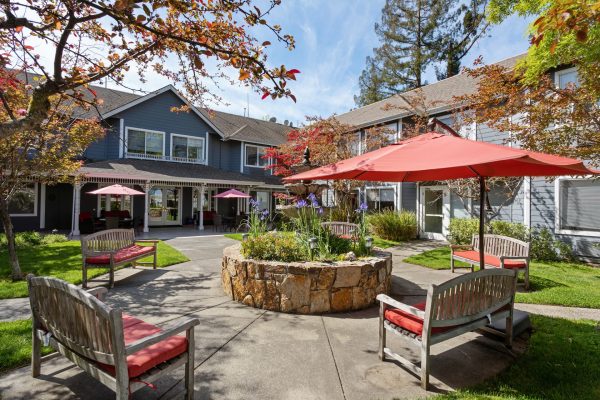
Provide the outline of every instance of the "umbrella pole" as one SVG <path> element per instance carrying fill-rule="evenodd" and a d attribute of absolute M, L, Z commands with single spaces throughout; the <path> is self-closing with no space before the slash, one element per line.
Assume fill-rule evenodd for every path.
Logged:
<path fill-rule="evenodd" d="M 479 231 L 479 249 L 480 269 L 485 269 L 484 254 L 484 243 L 485 213 L 484 208 L 485 210 L 486 184 L 485 177 L 481 176 L 479 177 L 480 191 L 480 200 Z"/>

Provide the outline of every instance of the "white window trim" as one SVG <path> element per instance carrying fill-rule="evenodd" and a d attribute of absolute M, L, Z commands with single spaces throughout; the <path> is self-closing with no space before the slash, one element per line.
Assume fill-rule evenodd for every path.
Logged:
<path fill-rule="evenodd" d="M 600 237 L 600 232 L 593 231 L 579 230 L 561 229 L 560 224 L 560 188 L 561 182 L 565 181 L 578 180 L 589 180 L 593 179 L 592 176 L 585 176 L 583 177 L 560 177 L 555 180 L 554 201 L 555 199 L 555 226 L 554 228 L 555 234 L 577 236 L 596 237 Z"/>
<path fill-rule="evenodd" d="M 38 210 L 39 192 L 39 188 L 37 183 L 30 182 L 29 184 L 33 183 L 34 185 L 34 209 L 33 213 L 12 214 L 10 214 L 10 217 L 33 217 L 38 215 Z"/>
<path fill-rule="evenodd" d="M 252 144 L 245 143 L 244 145 L 243 158 L 244 167 L 255 168 L 260 168 L 265 169 L 266 166 L 270 164 L 269 162 L 268 164 L 264 166 L 258 165 L 253 165 L 247 164 L 247 156 L 246 158 L 247 150 L 246 152 L 247 147 L 251 146 L 252 147 L 256 147 L 257 149 L 261 149 L 265 150 L 269 147 L 268 146 L 264 146 Z M 260 151 L 257 151 L 257 162 L 261 163 L 260 162 L 260 156 L 259 158 Z"/>
<path fill-rule="evenodd" d="M 162 135 L 162 153 L 163 153 L 161 157 L 164 158 L 166 155 L 165 146 L 166 148 L 166 132 L 147 129 L 145 128 L 139 128 L 131 126 L 127 126 L 125 129 L 125 148 L 124 150 L 125 158 L 128 158 L 130 156 L 128 146 L 128 142 L 129 130 L 133 130 L 142 131 L 148 133 L 157 133 Z M 136 153 L 132 153 L 131 158 L 136 158 Z M 145 147 L 144 151 L 145 151 L 144 155 L 146 155 L 146 140 L 145 143 Z"/>
<path fill-rule="evenodd" d="M 397 200 L 398 202 L 398 185 L 394 183 L 387 185 L 366 186 L 364 186 L 364 201 L 368 203 L 367 192 L 369 190 L 378 190 L 379 192 L 379 196 L 380 200 L 378 202 L 380 207 L 381 205 L 381 195 L 380 191 L 386 189 L 390 190 L 394 190 L 394 209 L 397 210 L 398 205 Z"/>
<path fill-rule="evenodd" d="M 206 155 L 207 155 L 206 145 L 207 141 L 205 137 L 199 136 L 194 136 L 175 133 L 171 133 L 170 154 L 170 158 L 173 162 L 174 158 L 173 153 L 174 146 L 173 145 L 173 138 L 176 137 L 180 137 L 184 138 L 191 139 L 201 140 L 203 144 L 202 147 L 203 147 L 202 162 L 198 164 L 202 164 L 207 165 L 207 159 Z"/>
<path fill-rule="evenodd" d="M 578 72 L 576 67 L 573 67 L 565 69 L 556 71 L 554 76 L 555 86 L 558 88 L 560 88 L 560 76 L 574 72 Z"/>

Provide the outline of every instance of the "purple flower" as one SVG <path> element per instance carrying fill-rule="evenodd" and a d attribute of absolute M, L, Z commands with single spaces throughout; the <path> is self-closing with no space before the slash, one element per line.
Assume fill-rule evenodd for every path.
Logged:
<path fill-rule="evenodd" d="M 360 213 L 360 212 L 364 212 L 368 210 L 368 206 L 366 202 L 365 204 L 364 202 L 360 204 L 358 209 L 356 211 Z"/>
<path fill-rule="evenodd" d="M 320 216 L 321 215 L 324 213 L 324 209 L 321 207 L 320 206 L 317 210 L 317 212 Z"/>
<path fill-rule="evenodd" d="M 299 200 L 296 205 L 296 208 L 303 208 L 307 206 L 309 204 L 304 200 Z"/>
<path fill-rule="evenodd" d="M 249 201 L 251 208 L 255 209 L 254 210 L 258 209 L 259 205 L 260 205 L 260 201 L 259 200 L 251 199 Z"/>
<path fill-rule="evenodd" d="M 311 193 L 307 196 L 308 200 L 310 200 L 313 207 L 319 207 L 319 204 L 316 195 L 313 193 Z"/>

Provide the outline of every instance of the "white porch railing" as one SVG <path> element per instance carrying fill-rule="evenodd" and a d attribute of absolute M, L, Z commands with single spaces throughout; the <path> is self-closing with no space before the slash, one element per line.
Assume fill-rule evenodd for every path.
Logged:
<path fill-rule="evenodd" d="M 161 161 L 168 161 L 184 163 L 199 164 L 205 164 L 205 158 L 173 157 L 166 155 L 156 155 L 150 154 L 134 153 L 128 152 L 125 154 L 125 158 L 136 159 L 141 159 Z"/>

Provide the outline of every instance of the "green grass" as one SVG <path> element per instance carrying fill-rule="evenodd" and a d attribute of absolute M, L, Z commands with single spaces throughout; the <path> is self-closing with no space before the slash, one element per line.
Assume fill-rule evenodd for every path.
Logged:
<path fill-rule="evenodd" d="M 517 361 L 501 374 L 479 386 L 436 397 L 441 400 L 477 400 L 482 399 L 493 400 L 559 400 L 566 399 L 591 400 L 600 398 L 600 348 L 600 330 L 597 322 L 586 320 L 569 320 L 531 315 L 535 333 L 531 337 L 528 350 Z"/>
<path fill-rule="evenodd" d="M 6 322 L 0 322 L 0 373 L 29 364 L 31 357 L 32 336 L 31 331 L 31 319 Z M 42 351 L 44 355 L 51 352 L 51 348 L 44 347 Z"/>
<path fill-rule="evenodd" d="M 530 287 L 529 292 L 517 293 L 515 301 L 523 303 L 546 304 L 592 308 L 600 308 L 600 292 L 598 288 L 600 283 L 600 268 L 596 268 L 586 264 L 561 262 L 537 262 L 533 261 L 530 265 Z M 443 247 L 409 257 L 403 261 L 434 269 L 450 269 L 450 251 L 448 247 Z"/>
<path fill-rule="evenodd" d="M 52 276 L 76 284 L 81 283 L 82 275 L 81 271 L 82 261 L 80 241 L 68 241 L 60 243 L 55 243 L 19 249 L 18 253 L 21 269 L 24 274 L 32 273 L 38 276 Z M 10 278 L 10 270 L 7 251 L 3 249 L 0 253 L 0 299 L 23 297 L 28 297 L 26 281 L 12 282 Z M 187 257 L 177 250 L 165 243 L 158 242 L 158 266 L 163 267 L 187 261 Z M 93 268 L 88 271 L 88 277 L 91 279 L 107 272 L 106 268 Z M 142 261 L 151 261 L 151 258 L 139 260 Z"/>
<path fill-rule="evenodd" d="M 387 248 L 397 246 L 401 244 L 401 242 L 399 242 L 383 239 L 375 236 L 373 242 L 375 247 L 383 248 Z M 224 236 L 229 238 L 232 239 L 240 241 L 242 240 L 242 233 L 229 233 L 224 235 Z"/>

